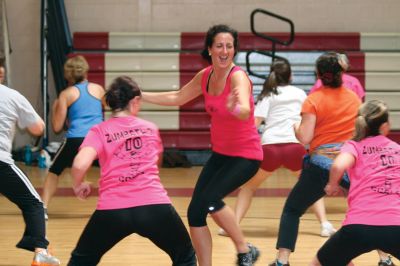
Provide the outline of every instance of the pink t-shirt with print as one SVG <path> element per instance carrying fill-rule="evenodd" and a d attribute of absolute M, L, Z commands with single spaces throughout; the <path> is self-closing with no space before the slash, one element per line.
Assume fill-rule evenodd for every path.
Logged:
<path fill-rule="evenodd" d="M 365 91 L 358 79 L 350 75 L 344 73 L 342 76 L 342 82 L 343 82 L 342 86 L 355 92 L 360 99 L 363 99 L 365 95 Z M 310 90 L 310 94 L 311 93 L 320 89 L 323 87 L 322 83 L 320 79 L 319 78 Z"/>
<path fill-rule="evenodd" d="M 212 70 L 212 66 L 209 66 L 204 72 L 202 79 L 202 90 L 204 97 L 206 111 L 211 115 L 211 137 L 212 149 L 213 151 L 224 155 L 233 156 L 237 156 L 249 159 L 259 160 L 263 160 L 263 154 L 261 146 L 261 141 L 256 128 L 254 118 L 254 100 L 251 92 L 249 100 L 251 109 L 249 118 L 245 120 L 240 120 L 227 109 L 227 99 L 231 89 L 231 76 L 237 71 L 244 71 L 239 67 L 235 66 L 229 74 L 225 82 L 225 86 L 223 92 L 219 95 L 214 96 L 209 94 L 207 90 L 209 77 Z"/>
<path fill-rule="evenodd" d="M 91 128 L 80 147 L 93 147 L 97 152 L 98 157 L 101 170 L 101 176 L 99 182 L 99 196 L 97 206 L 97 210 L 117 209 L 133 207 L 146 205 L 171 203 L 166 191 L 160 182 L 159 171 L 157 164 L 159 155 L 163 150 L 158 128 L 152 123 L 133 116 L 112 118 Z"/>
<path fill-rule="evenodd" d="M 400 225 L 400 145 L 381 135 L 373 137 L 369 137 L 359 142 L 353 141 L 349 141 L 344 144 L 341 149 L 341 153 L 350 153 L 355 157 L 356 161 L 354 166 L 348 170 L 350 181 L 350 188 L 348 198 L 348 210 L 343 225 L 352 224 L 360 224 L 381 226 L 382 225 Z"/>

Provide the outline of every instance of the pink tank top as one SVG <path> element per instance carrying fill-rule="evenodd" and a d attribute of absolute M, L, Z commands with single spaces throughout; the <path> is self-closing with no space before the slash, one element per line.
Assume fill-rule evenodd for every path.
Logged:
<path fill-rule="evenodd" d="M 211 115 L 211 142 L 213 151 L 224 155 L 233 156 L 237 156 L 250 159 L 262 160 L 263 156 L 260 139 L 255 125 L 254 116 L 254 100 L 252 96 L 250 98 L 251 114 L 247 120 L 240 120 L 229 111 L 226 106 L 227 98 L 231 90 L 231 76 L 237 71 L 244 71 L 239 67 L 235 66 L 231 71 L 227 78 L 223 92 L 220 94 L 215 96 L 208 94 L 207 89 L 209 77 L 213 66 L 209 66 L 205 71 L 202 78 L 202 90 L 205 100 L 205 105 L 206 111 Z"/>

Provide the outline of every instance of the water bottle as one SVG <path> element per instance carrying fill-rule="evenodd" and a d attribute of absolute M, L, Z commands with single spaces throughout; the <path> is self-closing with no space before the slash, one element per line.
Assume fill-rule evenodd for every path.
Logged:
<path fill-rule="evenodd" d="M 31 165 L 32 163 L 32 151 L 30 145 L 26 145 L 25 147 L 25 151 L 24 156 L 25 165 Z"/>
<path fill-rule="evenodd" d="M 47 167 L 46 163 L 46 159 L 45 152 L 44 150 L 41 150 L 39 155 L 38 162 L 38 167 L 41 168 L 45 168 Z"/>

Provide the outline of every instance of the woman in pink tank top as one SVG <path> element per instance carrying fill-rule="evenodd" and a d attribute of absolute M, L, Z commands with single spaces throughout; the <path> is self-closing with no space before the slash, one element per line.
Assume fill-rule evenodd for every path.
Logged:
<path fill-rule="evenodd" d="M 238 46 L 238 35 L 236 31 L 225 25 L 215 25 L 209 29 L 206 36 L 203 57 L 209 61 L 211 65 L 197 73 L 192 80 L 179 90 L 159 93 L 143 93 L 143 99 L 148 102 L 161 105 L 180 106 L 202 95 L 204 96 L 206 110 L 211 116 L 211 130 L 212 155 L 205 165 L 198 179 L 188 210 L 188 217 L 191 235 L 200 266 L 208 266 L 212 264 L 212 239 L 206 220 L 209 213 L 214 221 L 229 234 L 236 248 L 237 253 L 237 265 L 250 266 L 256 261 L 259 255 L 258 249 L 247 243 L 232 210 L 224 203 L 223 198 L 248 181 L 257 171 L 263 156 L 259 137 L 255 126 L 253 113 L 254 109 L 252 90 L 252 84 L 245 72 L 238 67 L 234 65 L 233 59 L 237 52 Z"/>

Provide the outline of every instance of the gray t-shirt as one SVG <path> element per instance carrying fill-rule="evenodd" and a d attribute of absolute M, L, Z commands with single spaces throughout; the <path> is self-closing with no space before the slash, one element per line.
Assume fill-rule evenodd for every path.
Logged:
<path fill-rule="evenodd" d="M 14 163 L 11 153 L 12 143 L 14 137 L 15 131 L 15 127 L 17 124 L 19 128 L 24 129 L 32 125 L 41 119 L 27 99 L 17 91 L 13 89 L 7 87 L 3 85 L 0 85 L 0 161 L 11 164 Z"/>

